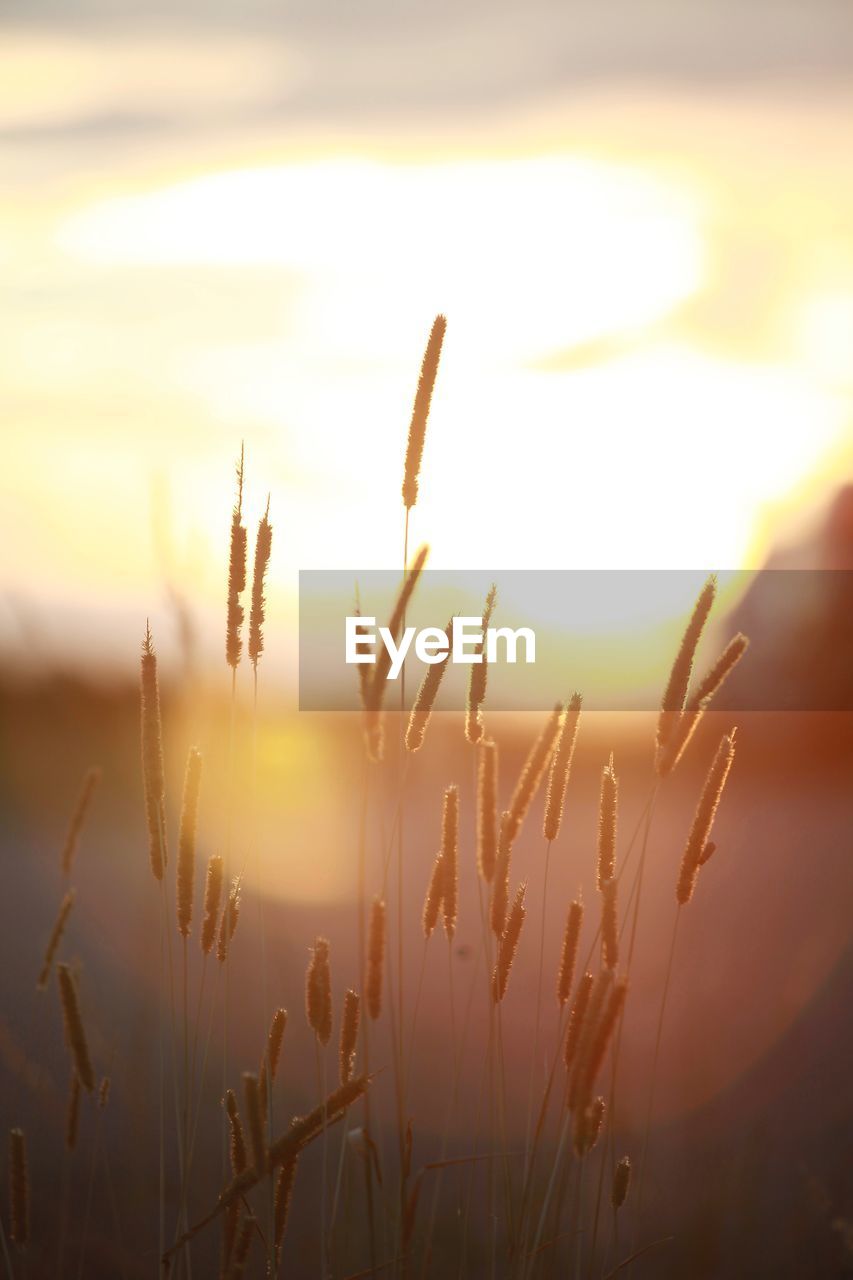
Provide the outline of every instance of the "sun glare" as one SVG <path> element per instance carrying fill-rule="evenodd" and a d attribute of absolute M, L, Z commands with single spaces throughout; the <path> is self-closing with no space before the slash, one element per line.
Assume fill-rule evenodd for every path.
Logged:
<path fill-rule="evenodd" d="M 113 474 L 105 437 L 110 420 L 139 441 L 132 468 L 99 504 L 113 522 L 137 505 L 136 536 L 96 545 L 69 514 L 69 536 L 53 558 L 68 589 L 102 580 L 133 591 L 159 567 L 148 545 L 151 476 L 167 465 L 175 503 L 174 544 L 194 547 L 199 608 L 213 607 L 221 594 L 214 553 L 228 512 L 213 514 L 227 444 L 246 438 L 292 530 L 271 593 L 274 608 L 291 608 L 297 567 L 387 566 L 398 559 L 388 540 L 398 516 L 402 441 L 427 320 L 441 309 L 450 319 L 414 528 L 430 529 L 433 567 L 736 568 L 763 559 L 762 520 L 835 448 L 845 426 L 841 379 L 848 296 L 819 294 L 789 317 L 790 350 L 763 364 L 707 349 L 681 317 L 715 287 L 714 185 L 581 154 L 534 157 L 405 164 L 346 158 L 240 168 L 80 202 L 58 211 L 49 236 L 72 285 L 87 280 L 85 303 L 72 324 L 10 333 L 10 377 L 23 393 L 47 361 L 61 413 L 48 442 L 54 455 L 66 449 L 67 410 L 99 386 L 109 397 L 103 420 L 85 418 L 70 463 L 79 479 L 70 495 L 63 489 L 64 465 L 44 500 L 58 516 L 86 489 L 86 475 Z M 45 441 L 21 449 L 22 465 L 37 467 Z M 119 299 L 120 324 L 106 324 Z M 48 547 L 40 573 L 52 572 Z"/>

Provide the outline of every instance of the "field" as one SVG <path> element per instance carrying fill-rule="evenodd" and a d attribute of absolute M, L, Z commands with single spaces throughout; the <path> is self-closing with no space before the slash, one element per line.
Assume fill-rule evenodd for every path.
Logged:
<path fill-rule="evenodd" d="M 408 703 L 379 664 L 361 682 L 361 713 L 297 713 L 264 685 L 264 593 L 268 559 L 275 566 L 275 509 L 253 530 L 244 526 L 242 454 L 229 549 L 223 549 L 223 659 L 219 686 L 163 666 L 140 601 L 141 685 L 8 680 L 3 693 L 2 1079 L 9 1145 L 2 1253 L 9 1277 L 195 1275 L 540 1277 L 846 1275 L 851 1264 L 849 1037 L 842 1012 L 850 983 L 850 714 L 739 710 L 728 679 L 748 649 L 731 627 L 707 664 L 695 654 L 714 601 L 714 579 L 684 605 L 684 642 L 663 658 L 660 714 L 586 711 L 567 670 L 552 713 L 490 711 L 485 666 L 473 667 L 465 706 L 441 700 L 442 665 L 409 672 Z M 435 322 L 412 415 L 397 538 L 417 523 L 417 479 L 444 328 Z M 422 562 L 408 545 L 391 632 L 403 626 Z"/>

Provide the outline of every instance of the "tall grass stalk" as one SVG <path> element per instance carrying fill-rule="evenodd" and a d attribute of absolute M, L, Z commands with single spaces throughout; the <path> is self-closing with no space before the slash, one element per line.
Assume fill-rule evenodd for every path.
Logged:
<path fill-rule="evenodd" d="M 545 938 L 547 913 L 549 872 L 552 840 L 547 839 L 546 844 L 541 907 L 534 1035 L 532 1057 L 528 1077 L 527 1116 L 526 1115 L 524 1176 L 526 1180 L 530 1157 L 530 1134 L 532 1114 L 534 1080 L 539 1070 L 539 1045 L 541 1022 L 541 1007 L 544 966 Z"/>
<path fill-rule="evenodd" d="M 597 1185 L 592 1237 L 590 1248 L 590 1265 L 593 1265 L 599 1225 L 601 1201 L 608 1158 L 612 1158 L 613 1135 L 615 1131 L 618 1075 L 623 1035 L 625 1014 L 623 1010 L 619 1020 L 613 1048 L 609 1103 L 607 1110 L 605 1139 L 601 1146 L 599 1175 Z M 633 903 L 631 927 L 625 971 L 626 980 L 630 980 L 636 945 L 643 883 L 649 842 L 659 790 L 659 782 L 654 780 L 643 825 L 643 837 L 640 850 L 640 857 L 634 887 L 625 910 L 630 909 L 632 897 Z"/>
<path fill-rule="evenodd" d="M 357 916 L 360 986 L 362 992 L 366 990 L 367 968 L 367 944 L 366 851 L 368 806 L 371 762 L 365 759 L 358 829 L 357 874 Z M 371 1110 L 370 1089 L 364 1092 L 363 1107 L 365 1142 L 364 1161 L 365 1186 L 367 1205 L 371 1272 L 375 1272 L 377 1265 L 376 1230 L 373 1178 Z M 362 1017 L 360 1025 L 363 1069 L 366 1076 L 370 1075 L 370 1046 L 369 1017 Z"/>
<path fill-rule="evenodd" d="M 644 1123 L 638 1178 L 633 1248 L 636 1248 L 642 1227 L 642 1219 L 648 1146 L 655 1099 L 657 1071 L 666 1010 L 674 962 L 681 911 L 680 903 L 676 908 L 672 930 L 664 982 L 658 1016 L 648 1098 Z"/>
<path fill-rule="evenodd" d="M 529 1209 L 538 1150 L 543 1134 L 555 1077 L 561 1058 L 559 1051 L 554 1057 L 545 1086 L 534 1131 L 529 1163 L 521 1198 L 519 1237 L 523 1235 Z M 640 832 L 652 802 L 653 790 L 647 798 L 638 818 L 626 847 L 621 869 L 617 873 L 618 878 L 622 876 L 628 867 Z M 600 932 L 600 924 L 591 941 L 583 963 L 577 966 L 577 972 L 585 972 L 597 948 Z M 565 1021 L 565 1009 L 559 1009 L 557 1021 L 557 1045 L 562 1044 Z M 633 889 L 628 899 L 627 908 L 631 905 L 634 895 Z"/>

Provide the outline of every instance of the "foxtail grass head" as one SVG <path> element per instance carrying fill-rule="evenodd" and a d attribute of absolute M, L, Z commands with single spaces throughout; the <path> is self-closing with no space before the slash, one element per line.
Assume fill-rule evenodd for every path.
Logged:
<path fill-rule="evenodd" d="M 37 981 L 37 991 L 46 991 L 55 957 L 66 927 L 68 919 L 72 909 L 75 897 L 75 892 L 72 888 L 63 897 L 45 952 L 41 968 Z"/>
<path fill-rule="evenodd" d="M 691 900 L 699 870 L 709 859 L 717 847 L 709 838 L 721 797 L 735 755 L 735 735 L 733 731 L 721 740 L 705 782 L 682 858 L 676 889 L 676 897 L 679 905 L 684 906 Z"/>
<path fill-rule="evenodd" d="M 508 809 L 509 839 L 513 842 L 536 794 L 545 770 L 549 763 L 559 729 L 562 705 L 556 704 L 540 734 L 531 748 L 520 775 Z"/>
<path fill-rule="evenodd" d="M 306 1014 L 308 1023 L 321 1045 L 325 1046 L 331 1037 L 332 1023 L 332 1008 L 330 958 L 330 947 L 327 939 L 318 936 L 313 946 L 306 974 Z"/>
<path fill-rule="evenodd" d="M 526 914 L 524 903 L 526 884 L 521 884 L 518 888 L 506 920 L 506 924 L 499 944 L 497 961 L 493 972 L 491 988 L 493 1002 L 498 1005 L 505 997 L 509 980 Z"/>
<path fill-rule="evenodd" d="M 614 1172 L 611 1193 L 611 1207 L 617 1212 L 624 1204 L 628 1194 L 631 1179 L 632 1167 L 629 1157 L 624 1156 L 619 1161 Z"/>
<path fill-rule="evenodd" d="M 80 1010 L 77 988 L 70 969 L 67 964 L 59 964 L 57 970 L 66 1041 L 76 1073 L 81 1085 L 87 1092 L 92 1093 L 95 1087 L 95 1078 L 91 1060 L 87 1038 Z"/>
<path fill-rule="evenodd" d="M 614 969 L 618 963 L 619 950 L 618 905 L 617 897 L 618 889 L 618 879 L 614 876 L 603 883 L 601 887 L 601 916 L 602 960 L 605 968 Z"/>
<path fill-rule="evenodd" d="M 349 1082 L 352 1077 L 354 1066 L 360 1020 L 360 997 L 356 991 L 350 989 L 345 992 L 341 1024 L 339 1050 L 339 1081 L 343 1085 Z"/>
<path fill-rule="evenodd" d="M 422 923 L 424 935 L 427 940 L 431 937 L 437 924 L 442 905 L 444 893 L 444 868 L 440 850 L 435 858 L 425 896 L 422 914 Z"/>
<path fill-rule="evenodd" d="M 615 873 L 618 795 L 618 781 L 615 770 L 612 752 L 609 761 L 602 771 L 599 810 L 597 857 L 597 886 L 600 891 L 605 882 L 613 877 Z"/>
<path fill-rule="evenodd" d="M 150 864 L 155 878 L 161 882 L 167 861 L 165 830 L 165 796 L 161 722 L 157 662 L 150 629 L 147 625 L 141 660 L 141 737 L 144 793 Z"/>
<path fill-rule="evenodd" d="M 203 918 L 200 942 L 202 953 L 206 956 L 210 954 L 215 940 L 223 882 L 223 858 L 219 855 L 212 855 L 208 862 L 205 887 L 203 910 Z"/>
<path fill-rule="evenodd" d="M 581 930 L 583 921 L 584 910 L 580 897 L 571 903 L 568 911 L 564 933 L 557 983 L 557 999 L 562 1008 L 568 1001 L 574 979 Z"/>
<path fill-rule="evenodd" d="M 684 633 L 662 697 L 657 730 L 657 751 L 660 758 L 684 710 L 697 647 L 716 595 L 716 578 L 712 574 L 705 583 L 698 597 Z"/>
<path fill-rule="evenodd" d="M 422 746 L 432 714 L 442 679 L 448 664 L 451 641 L 452 622 L 448 622 L 444 632 L 447 643 L 447 653 L 438 661 L 428 665 L 410 714 L 405 736 L 405 747 L 410 752 L 415 752 Z M 367 670 L 365 666 L 360 666 L 359 671 Z"/>
<path fill-rule="evenodd" d="M 562 715 L 555 749 L 551 761 L 548 782 L 543 830 L 545 839 L 551 842 L 557 838 L 562 821 L 566 793 L 574 752 L 582 701 L 581 695 L 575 692 Z"/>
<path fill-rule="evenodd" d="M 383 986 L 386 946 L 386 931 L 387 927 L 385 902 L 377 896 L 373 901 L 371 909 L 368 935 L 366 994 L 368 1010 L 371 1019 L 375 1020 L 380 1017 L 382 1009 Z"/>
<path fill-rule="evenodd" d="M 699 683 L 688 699 L 683 712 L 675 724 L 665 744 L 657 753 L 656 768 L 659 776 L 666 777 L 678 764 L 715 695 L 747 651 L 749 640 L 744 634 L 738 633 L 727 645 L 717 660 Z"/>
<path fill-rule="evenodd" d="M 241 627 L 244 619 L 244 611 L 240 598 L 246 586 L 247 534 L 242 519 L 242 507 L 244 472 L 244 449 L 242 445 L 237 471 L 237 494 L 231 521 L 226 617 L 226 662 L 235 672 L 242 653 Z"/>
<path fill-rule="evenodd" d="M 259 523 L 255 546 L 249 629 L 248 655 L 255 669 L 264 648 L 263 626 L 265 618 L 265 580 L 271 552 L 272 538 L 272 527 L 269 521 L 269 498 L 264 515 Z"/>
<path fill-rule="evenodd" d="M 418 480 L 421 464 L 427 423 L 446 327 L 446 317 L 440 314 L 434 320 L 423 358 L 409 428 L 402 491 L 404 505 L 408 511 L 416 504 L 418 493 Z"/>
<path fill-rule="evenodd" d="M 217 958 L 220 963 L 224 963 L 229 955 L 230 947 L 238 924 L 241 907 L 241 884 L 239 878 L 235 878 L 233 882 L 223 909 L 219 926 L 217 948 Z"/>

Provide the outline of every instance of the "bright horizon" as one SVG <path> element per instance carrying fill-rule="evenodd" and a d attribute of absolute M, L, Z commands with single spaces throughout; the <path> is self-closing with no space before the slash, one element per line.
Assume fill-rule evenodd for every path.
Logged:
<path fill-rule="evenodd" d="M 11 658 L 29 651 L 27 635 L 42 629 L 45 653 L 124 666 L 135 658 L 142 607 L 161 633 L 174 631 L 163 604 L 168 585 L 185 596 L 216 658 L 234 462 L 245 439 L 249 536 L 269 494 L 275 534 L 269 593 L 271 633 L 293 634 L 298 568 L 397 567 L 402 553 L 401 475 L 407 425 L 423 345 L 436 311 L 449 319 L 409 543 L 430 542 L 432 568 L 681 568 L 719 570 L 760 567 L 771 547 L 799 534 L 852 475 L 853 255 L 842 231 L 853 213 L 853 186 L 843 162 L 848 91 L 804 76 L 800 99 L 771 78 L 752 90 L 606 79 L 567 95 L 528 92 L 515 116 L 487 102 L 454 131 L 439 116 L 431 132 L 388 119 L 356 129 L 309 110 L 288 128 L 251 114 L 284 66 L 300 87 L 299 63 L 248 30 L 232 47 L 211 32 L 195 52 L 112 33 L 112 58 L 93 57 L 82 39 L 24 28 L 9 36 L 15 70 L 0 119 L 0 146 L 13 195 L 0 215 L 0 249 L 10 301 L 0 322 L 0 401 L 13 445 L 0 478 L 0 532 L 7 546 L 0 639 Z M 122 145 L 121 111 L 137 110 L 148 76 L 183 127 Z M 217 142 L 193 123 L 215 89 L 230 124 Z M 77 125 L 87 111 L 106 121 L 89 138 Z"/>

